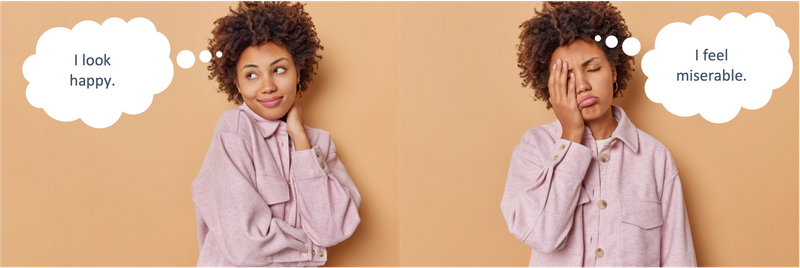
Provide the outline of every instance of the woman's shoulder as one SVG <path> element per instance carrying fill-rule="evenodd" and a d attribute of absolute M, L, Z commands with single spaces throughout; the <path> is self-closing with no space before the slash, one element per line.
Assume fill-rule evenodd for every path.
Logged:
<path fill-rule="evenodd" d="M 638 128 L 636 128 L 639 146 L 639 151 L 650 152 L 658 153 L 669 154 L 669 152 L 666 146 L 653 136 Z"/>
<path fill-rule="evenodd" d="M 254 125 L 253 120 L 247 112 L 237 107 L 223 112 L 219 119 L 214 133 L 225 132 L 243 134 L 248 134 L 249 130 L 252 129 L 251 125 Z"/>
<path fill-rule="evenodd" d="M 645 157 L 651 158 L 653 163 L 657 165 L 663 165 L 667 170 L 669 174 L 677 174 L 677 169 L 670 152 L 665 145 L 655 138 L 642 130 L 637 128 L 637 133 L 639 146 L 638 155 Z"/>

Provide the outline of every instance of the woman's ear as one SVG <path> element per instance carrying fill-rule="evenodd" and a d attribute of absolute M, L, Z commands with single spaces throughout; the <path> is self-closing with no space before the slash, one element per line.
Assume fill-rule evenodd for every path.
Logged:
<path fill-rule="evenodd" d="M 612 71 L 612 81 L 616 82 L 617 80 L 617 75 L 616 68 L 613 68 Z"/>

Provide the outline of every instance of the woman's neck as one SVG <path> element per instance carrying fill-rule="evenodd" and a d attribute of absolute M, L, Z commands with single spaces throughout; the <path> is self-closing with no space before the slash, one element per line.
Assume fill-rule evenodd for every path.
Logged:
<path fill-rule="evenodd" d="M 618 123 L 613 117 L 612 110 L 610 107 L 605 114 L 600 117 L 593 120 L 584 122 L 591 132 L 594 139 L 597 140 L 607 139 L 612 135 L 618 124 Z"/>

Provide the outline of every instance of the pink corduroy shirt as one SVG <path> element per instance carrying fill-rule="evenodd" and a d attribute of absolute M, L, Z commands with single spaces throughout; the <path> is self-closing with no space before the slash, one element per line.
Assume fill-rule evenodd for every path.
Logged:
<path fill-rule="evenodd" d="M 612 106 L 612 114 L 619 122 L 617 127 L 598 155 L 594 139 L 587 126 L 580 144 L 561 139 L 562 129 L 559 121 L 528 130 L 513 151 L 501 208 L 510 231 L 515 237 L 532 247 L 529 266 L 696 266 L 695 252 L 678 173 L 669 151 L 656 139 L 635 127 L 620 107 Z"/>
<path fill-rule="evenodd" d="M 324 264 L 328 256 L 327 248 L 350 237 L 360 222 L 358 210 L 361 198 L 353 182 L 338 158 L 329 133 L 317 129 L 305 127 L 313 149 L 296 151 L 288 135 L 286 123 L 278 120 L 267 120 L 257 115 L 245 105 L 224 112 L 219 120 L 210 146 L 200 171 L 192 185 L 193 200 L 196 208 L 198 235 L 200 251 L 197 266 L 318 266 Z"/>

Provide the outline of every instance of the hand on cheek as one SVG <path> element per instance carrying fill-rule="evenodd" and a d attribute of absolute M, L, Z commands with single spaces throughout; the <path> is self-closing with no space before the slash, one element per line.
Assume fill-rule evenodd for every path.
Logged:
<path fill-rule="evenodd" d="M 584 127 L 584 121 L 577 104 L 576 95 L 576 88 L 574 74 L 569 72 L 568 64 L 558 59 L 552 67 L 548 83 L 549 99 L 555 114 L 562 127 L 562 138 L 573 142 L 580 143 L 583 135 Z"/>
<path fill-rule="evenodd" d="M 304 126 L 302 119 L 302 108 L 295 103 L 288 112 L 286 121 L 289 134 L 291 138 L 294 143 L 296 151 L 311 149 L 311 145 L 306 132 Z"/>

